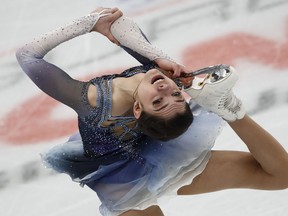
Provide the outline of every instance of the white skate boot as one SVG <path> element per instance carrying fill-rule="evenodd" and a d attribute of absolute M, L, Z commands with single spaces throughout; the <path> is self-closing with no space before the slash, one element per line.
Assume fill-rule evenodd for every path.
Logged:
<path fill-rule="evenodd" d="M 194 101 L 204 108 L 217 114 L 228 122 L 232 122 L 238 119 L 242 119 L 245 115 L 245 111 L 241 101 L 233 94 L 232 90 L 238 78 L 233 67 L 225 65 L 217 65 L 201 69 L 192 73 L 194 75 L 205 74 L 209 74 L 203 79 L 198 78 L 196 77 L 193 81 L 193 85 L 189 88 L 183 90 L 189 94 Z"/>

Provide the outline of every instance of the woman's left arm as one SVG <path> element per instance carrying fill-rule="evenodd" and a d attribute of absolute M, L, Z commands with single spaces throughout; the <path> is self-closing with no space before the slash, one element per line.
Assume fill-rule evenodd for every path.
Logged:
<path fill-rule="evenodd" d="M 106 16 L 113 20 L 119 18 L 122 14 L 116 9 L 105 9 L 107 10 L 92 13 L 77 19 L 61 27 L 35 38 L 34 40 L 28 43 L 17 50 L 16 55 L 18 61 L 23 70 L 36 85 L 44 92 L 50 96 L 74 109 L 78 114 L 86 111 L 86 106 L 82 106 L 82 95 L 84 87 L 89 84 L 74 79 L 66 72 L 55 65 L 44 60 L 45 55 L 54 48 L 67 41 L 90 32 L 96 26 L 103 25 L 97 22 Z"/>
<path fill-rule="evenodd" d="M 153 61 L 162 69 L 168 71 L 172 72 L 173 76 L 177 77 L 181 75 L 181 72 L 188 72 L 188 69 L 184 66 L 176 62 L 164 52 L 151 44 L 145 35 L 135 22 L 129 17 L 122 16 L 114 22 L 111 26 L 111 32 L 114 37 L 119 41 L 121 47 L 122 47 L 130 54 L 143 64 Z"/>

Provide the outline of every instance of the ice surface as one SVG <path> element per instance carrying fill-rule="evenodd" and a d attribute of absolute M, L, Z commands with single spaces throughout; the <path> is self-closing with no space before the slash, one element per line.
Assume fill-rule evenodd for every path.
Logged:
<path fill-rule="evenodd" d="M 81 188 L 64 175 L 55 175 L 41 166 L 39 153 L 66 140 L 68 136 L 76 130 L 75 121 L 75 114 L 65 107 L 47 99 L 24 74 L 16 62 L 14 53 L 17 48 L 34 37 L 68 22 L 93 10 L 97 6 L 116 6 L 122 9 L 126 15 L 133 17 L 139 24 L 152 42 L 170 55 L 176 60 L 194 69 L 213 64 L 222 63 L 231 64 L 239 70 L 240 79 L 235 90 L 254 119 L 268 130 L 288 149 L 288 84 L 288 0 L 247 0 L 243 1 L 229 0 L 112 0 L 60 0 L 31 0 L 25 1 L 15 0 L 2 2 L 0 9 L 1 38 L 0 43 L 0 96 L 1 100 L 0 115 L 0 216 L 74 216 L 78 215 L 97 216 L 100 202 L 94 192 L 85 187 Z M 186 197 L 169 197 L 160 201 L 166 216 L 209 216 L 213 215 L 218 216 L 288 216 L 288 190 L 272 191 L 242 190 L 237 189 Z M 47 59 L 67 71 L 72 76 L 83 79 L 107 72 L 118 71 L 138 63 L 98 34 L 94 34 L 81 37 L 60 46 L 47 55 Z M 245 147 L 227 126 L 215 144 L 215 149 L 247 150 Z M 48 107 L 53 106 L 44 114 L 38 111 L 43 107 Z M 55 120 L 64 123 L 57 128 Z M 59 130 L 66 126 L 64 121 L 68 126 L 66 131 Z"/>

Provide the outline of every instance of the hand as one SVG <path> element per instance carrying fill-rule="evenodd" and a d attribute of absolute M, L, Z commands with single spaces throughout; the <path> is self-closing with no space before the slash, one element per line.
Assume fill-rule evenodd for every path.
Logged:
<path fill-rule="evenodd" d="M 123 15 L 122 11 L 121 11 L 117 8 L 108 8 L 106 9 L 102 7 L 100 7 L 95 10 L 91 13 L 95 13 L 95 12 L 99 13 L 104 10 L 101 14 L 105 16 L 100 17 L 98 21 L 92 29 L 91 31 L 94 31 L 99 33 L 105 36 L 113 43 L 120 45 L 120 44 L 112 34 L 110 30 L 112 23 Z"/>
<path fill-rule="evenodd" d="M 161 58 L 157 59 L 156 58 L 155 62 L 159 67 L 165 71 L 164 74 L 170 78 L 179 78 L 180 82 L 186 87 L 191 86 L 192 82 L 194 78 L 193 76 L 187 77 L 182 76 L 186 73 L 189 73 L 189 71 L 186 67 L 175 62 L 171 61 L 167 59 L 159 59 Z"/>
<path fill-rule="evenodd" d="M 171 72 L 173 77 L 179 77 L 181 73 L 181 72 L 185 72 L 186 70 L 185 66 L 178 64 L 175 62 L 171 61 L 167 59 L 160 58 L 153 61 L 155 61 L 155 62 L 161 69 Z"/>

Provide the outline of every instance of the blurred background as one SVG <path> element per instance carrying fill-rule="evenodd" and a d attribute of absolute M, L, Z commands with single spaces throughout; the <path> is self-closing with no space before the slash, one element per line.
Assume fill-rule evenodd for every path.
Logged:
<path fill-rule="evenodd" d="M 94 192 L 71 181 L 69 176 L 54 173 L 42 166 L 39 154 L 57 144 L 65 142 L 70 135 L 77 131 L 76 116 L 74 112 L 45 95 L 35 86 L 21 70 L 15 59 L 15 51 L 22 45 L 39 35 L 69 22 L 94 10 L 97 6 L 118 7 L 128 16 L 132 17 L 147 35 L 150 41 L 177 61 L 194 70 L 203 67 L 221 63 L 233 65 L 239 72 L 240 79 L 235 88 L 236 94 L 242 99 L 249 114 L 269 131 L 288 149 L 288 84 L 288 0 L 115 0 L 40 0 L 42 1 L 30 0 L 23 1 L 16 0 L 12 1 L 3 1 L 0 10 L 0 30 L 1 34 L 0 47 L 0 188 L 0 211 L 2 216 L 75 216 L 80 214 L 87 216 L 98 216 L 99 200 Z M 208 215 L 235 216 L 284 216 L 288 215 L 288 191 L 265 191 L 236 189 L 194 196 L 169 197 L 159 200 L 166 216 L 204 216 Z M 84 80 L 107 73 L 117 73 L 128 67 L 139 65 L 136 61 L 101 35 L 93 33 L 79 37 L 60 46 L 49 53 L 45 58 L 68 72 L 72 77 Z M 215 149 L 247 150 L 244 145 L 229 128 L 227 126 L 216 142 Z"/>

